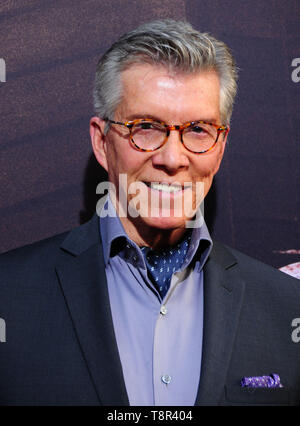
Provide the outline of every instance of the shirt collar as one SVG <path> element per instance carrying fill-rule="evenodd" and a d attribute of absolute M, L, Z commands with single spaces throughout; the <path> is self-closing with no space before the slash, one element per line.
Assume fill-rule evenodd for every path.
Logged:
<path fill-rule="evenodd" d="M 199 227 L 195 227 L 193 230 L 190 242 L 188 251 L 184 262 L 181 268 L 181 270 L 185 269 L 193 260 L 199 261 L 199 269 L 202 269 L 212 249 L 213 243 L 208 229 L 204 220 L 203 219 L 203 224 Z"/>
<path fill-rule="evenodd" d="M 145 266 L 142 253 L 139 247 L 127 235 L 112 203 L 108 195 L 107 198 L 102 208 L 99 219 L 100 221 L 100 229 L 103 246 L 103 250 L 105 265 L 107 265 L 114 251 L 114 244 L 117 240 L 119 248 L 125 247 L 130 248 L 136 252 L 138 256 L 135 260 L 136 262 L 140 261 L 145 268 Z M 202 269 L 212 249 L 212 240 L 204 220 L 202 226 L 193 229 L 188 251 L 184 262 L 182 266 L 181 270 L 185 269 L 192 261 L 194 259 L 199 261 L 199 268 Z"/>
<path fill-rule="evenodd" d="M 114 242 L 118 239 L 130 242 L 130 240 L 127 235 L 119 218 L 109 196 L 108 196 L 102 207 L 99 218 L 100 222 L 100 229 L 103 247 L 103 253 L 104 257 L 105 265 L 107 265 L 111 254 L 111 250 Z"/>

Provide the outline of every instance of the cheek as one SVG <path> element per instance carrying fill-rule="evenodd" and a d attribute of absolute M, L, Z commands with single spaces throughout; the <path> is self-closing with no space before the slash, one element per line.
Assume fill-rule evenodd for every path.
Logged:
<path fill-rule="evenodd" d="M 113 139 L 109 139 L 107 145 L 107 161 L 109 170 L 109 174 L 119 170 L 122 172 L 122 170 L 126 169 L 126 162 L 127 162 L 129 158 L 128 154 L 126 155 L 125 143 L 123 144 L 119 143 Z"/>
<path fill-rule="evenodd" d="M 110 180 L 114 180 L 119 179 L 119 174 L 126 174 L 129 181 L 131 177 L 138 173 L 138 171 L 142 169 L 144 163 L 145 158 L 143 157 L 143 153 L 136 151 L 127 145 L 126 142 L 122 143 L 113 143 L 111 140 L 107 147 L 107 154 L 108 172 Z"/>
<path fill-rule="evenodd" d="M 204 154 L 203 156 L 199 158 L 195 165 L 196 174 L 200 180 L 203 179 L 207 179 L 212 178 L 216 174 L 219 169 L 223 155 L 223 150 L 221 146 L 218 151 L 214 151 L 207 155 Z"/>
<path fill-rule="evenodd" d="M 201 180 L 209 178 L 214 176 L 218 169 L 218 164 L 215 160 L 214 162 L 204 161 L 206 162 L 202 162 L 196 169 L 196 171 L 195 175 L 196 179 L 194 180 Z"/>

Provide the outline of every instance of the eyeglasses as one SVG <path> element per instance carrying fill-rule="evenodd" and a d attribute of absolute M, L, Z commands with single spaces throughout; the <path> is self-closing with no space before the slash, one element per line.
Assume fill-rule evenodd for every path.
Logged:
<path fill-rule="evenodd" d="M 229 130 L 227 126 L 220 125 L 203 121 L 198 121 L 190 122 L 180 125 L 168 125 L 163 122 L 145 118 L 131 121 L 122 122 L 111 120 L 106 117 L 105 121 L 114 124 L 125 126 L 129 129 L 129 134 L 130 140 L 134 147 L 140 151 L 147 152 L 152 152 L 162 147 L 166 142 L 170 134 L 171 130 L 179 131 L 181 143 L 184 145 L 187 150 L 196 154 L 203 154 L 213 149 L 219 138 L 220 133 L 227 134 Z"/>

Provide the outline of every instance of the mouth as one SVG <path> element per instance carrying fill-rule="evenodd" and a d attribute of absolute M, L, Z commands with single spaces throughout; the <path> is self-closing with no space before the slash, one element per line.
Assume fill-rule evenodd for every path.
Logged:
<path fill-rule="evenodd" d="M 188 189 L 192 187 L 191 183 L 182 185 L 178 183 L 174 183 L 172 184 L 164 182 L 143 182 L 150 190 L 159 191 L 162 193 L 171 194 L 175 194 Z"/>

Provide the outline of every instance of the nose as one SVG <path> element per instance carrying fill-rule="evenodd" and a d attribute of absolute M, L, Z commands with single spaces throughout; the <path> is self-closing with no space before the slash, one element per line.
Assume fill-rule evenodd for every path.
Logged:
<path fill-rule="evenodd" d="M 182 169 L 188 167 L 189 163 L 188 152 L 185 148 L 181 142 L 179 132 L 175 130 L 171 130 L 168 138 L 164 145 L 157 151 L 154 152 L 152 158 L 152 163 L 154 167 L 164 168 L 168 173 L 173 174 Z"/>

